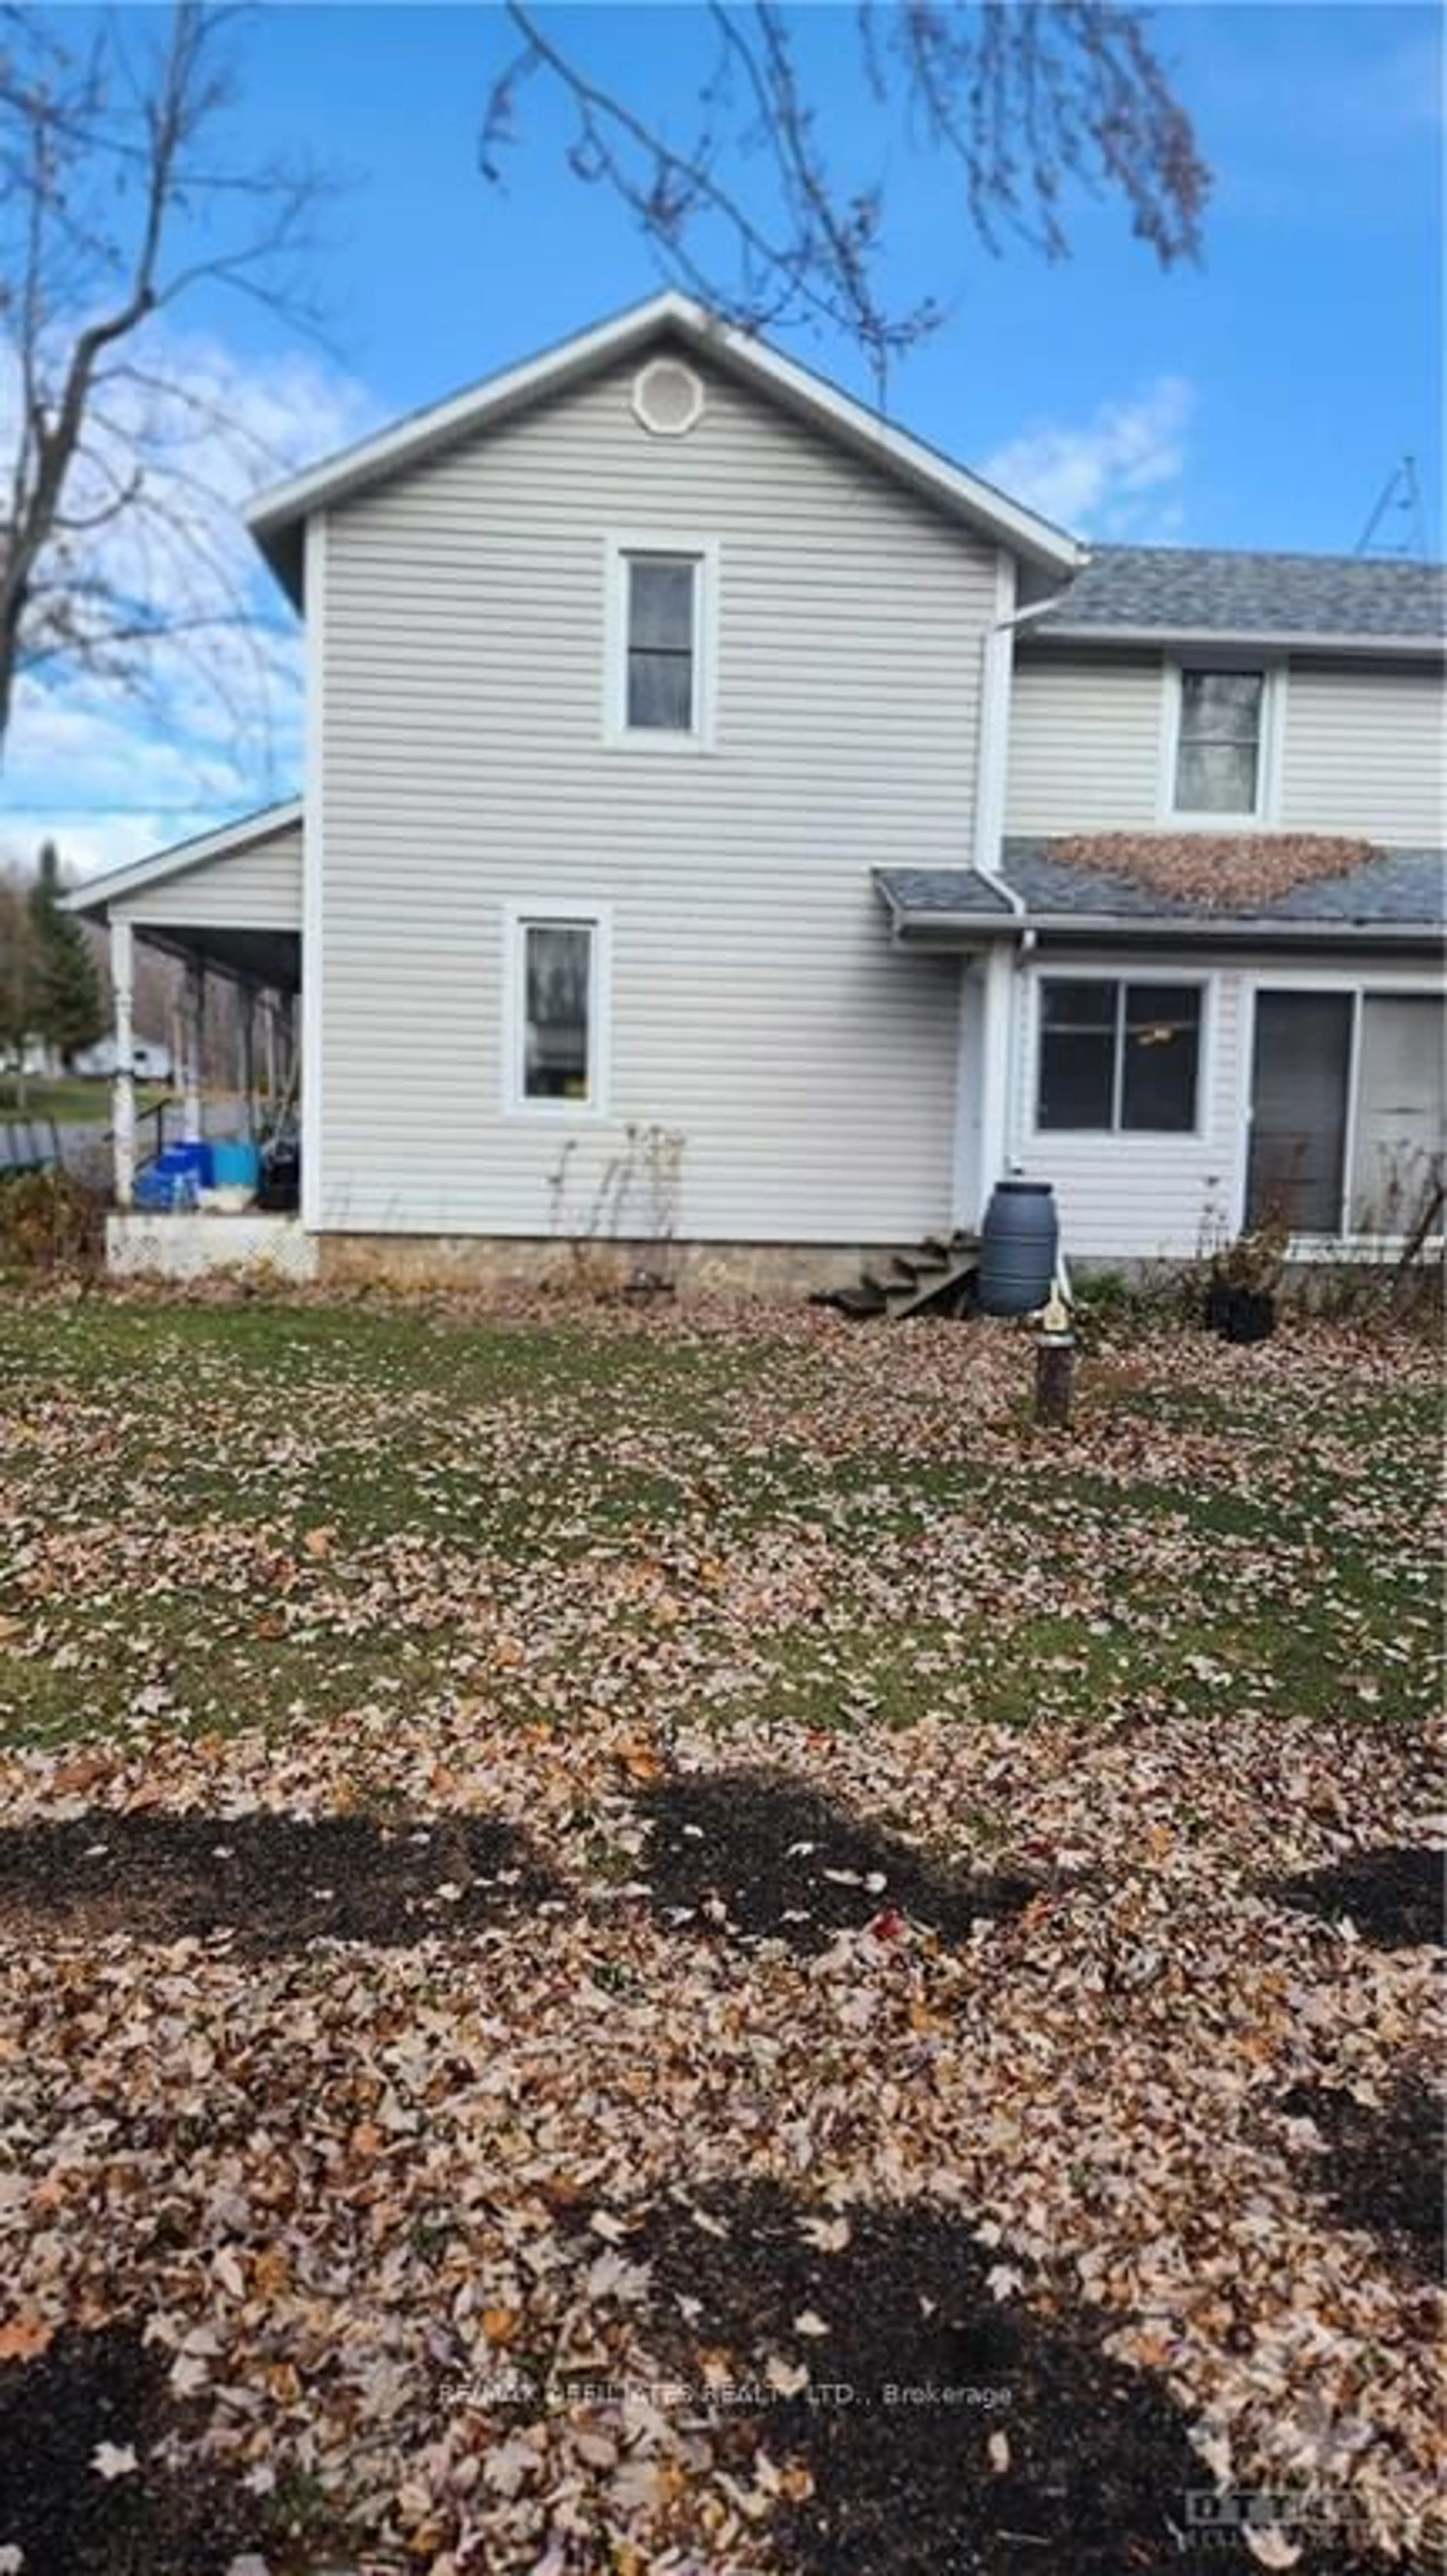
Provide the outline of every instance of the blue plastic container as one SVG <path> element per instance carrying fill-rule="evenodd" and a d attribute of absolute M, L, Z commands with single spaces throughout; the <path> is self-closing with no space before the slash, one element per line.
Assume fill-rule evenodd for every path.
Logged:
<path fill-rule="evenodd" d="M 159 1212 L 169 1210 L 172 1204 L 174 1181 L 161 1177 L 154 1163 L 147 1166 L 136 1175 L 133 1193 L 133 1206 L 144 1212 Z"/>
<path fill-rule="evenodd" d="M 260 1157 L 257 1147 L 245 1141 L 217 1140 L 210 1148 L 213 1183 L 215 1187 L 238 1186 L 255 1189 L 260 1179 Z"/>
<path fill-rule="evenodd" d="M 197 1141 L 175 1143 L 167 1145 L 151 1169 L 161 1181 L 188 1183 L 193 1190 L 212 1186 L 212 1149 L 209 1143 Z"/>
<path fill-rule="evenodd" d="M 995 1185 L 981 1232 L 978 1295 L 981 1310 L 990 1315 L 1019 1315 L 1041 1308 L 1049 1296 L 1058 1251 L 1058 1220 L 1050 1184 L 1015 1180 Z"/>

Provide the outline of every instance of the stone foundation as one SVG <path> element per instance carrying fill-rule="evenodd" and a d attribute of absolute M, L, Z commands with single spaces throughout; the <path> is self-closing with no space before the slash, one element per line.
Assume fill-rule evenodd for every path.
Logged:
<path fill-rule="evenodd" d="M 304 1284 L 317 1276 L 317 1245 L 295 1216 L 256 1212 L 236 1214 L 170 1212 L 161 1214 L 113 1213 L 106 1220 L 106 1266 L 115 1277 L 151 1277 L 184 1281 L 216 1275 L 243 1276 L 257 1280 Z"/>
<path fill-rule="evenodd" d="M 857 1285 L 862 1268 L 881 1257 L 881 1247 L 692 1242 L 644 1248 L 543 1238 L 426 1235 L 325 1233 L 316 1238 L 322 1284 L 354 1286 L 381 1283 L 411 1289 L 467 1287 L 485 1290 L 574 1281 L 595 1288 L 622 1288 L 641 1268 L 669 1278 L 682 1296 L 712 1292 L 798 1298 L 815 1291 Z"/>

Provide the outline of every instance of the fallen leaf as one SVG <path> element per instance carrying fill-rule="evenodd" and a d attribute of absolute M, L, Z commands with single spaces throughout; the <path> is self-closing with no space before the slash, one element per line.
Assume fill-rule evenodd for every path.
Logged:
<path fill-rule="evenodd" d="M 53 2340 L 56 2327 L 36 2311 L 24 2311 L 0 2328 L 0 2360 L 31 2360 L 43 2354 Z"/>
<path fill-rule="evenodd" d="M 842 2216 L 833 2218 L 807 2217 L 800 2222 L 800 2233 L 804 2240 L 820 2251 L 835 2252 L 847 2246 L 851 2238 L 850 2220 Z"/>
<path fill-rule="evenodd" d="M 135 2449 L 131 2444 L 119 2445 L 103 2439 L 95 2448 L 91 2456 L 91 2466 L 107 2482 L 137 2473 L 140 2465 Z"/>

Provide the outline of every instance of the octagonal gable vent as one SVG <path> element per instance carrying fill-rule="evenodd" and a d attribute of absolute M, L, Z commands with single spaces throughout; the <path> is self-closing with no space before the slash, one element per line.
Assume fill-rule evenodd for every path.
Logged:
<path fill-rule="evenodd" d="M 632 402 L 635 415 L 646 429 L 659 436 L 683 436 L 694 428 L 704 409 L 703 385 L 691 368 L 675 358 L 659 358 L 642 367 L 634 382 Z"/>

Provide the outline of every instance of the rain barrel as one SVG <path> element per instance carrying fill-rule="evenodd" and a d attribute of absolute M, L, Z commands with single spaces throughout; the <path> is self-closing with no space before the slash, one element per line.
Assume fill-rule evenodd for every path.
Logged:
<path fill-rule="evenodd" d="M 1055 1270 L 1058 1244 L 1058 1219 L 1050 1183 L 1010 1180 L 996 1184 L 982 1226 L 978 1280 L 978 1304 L 985 1314 L 1018 1315 L 1040 1308 L 1048 1299 Z"/>

